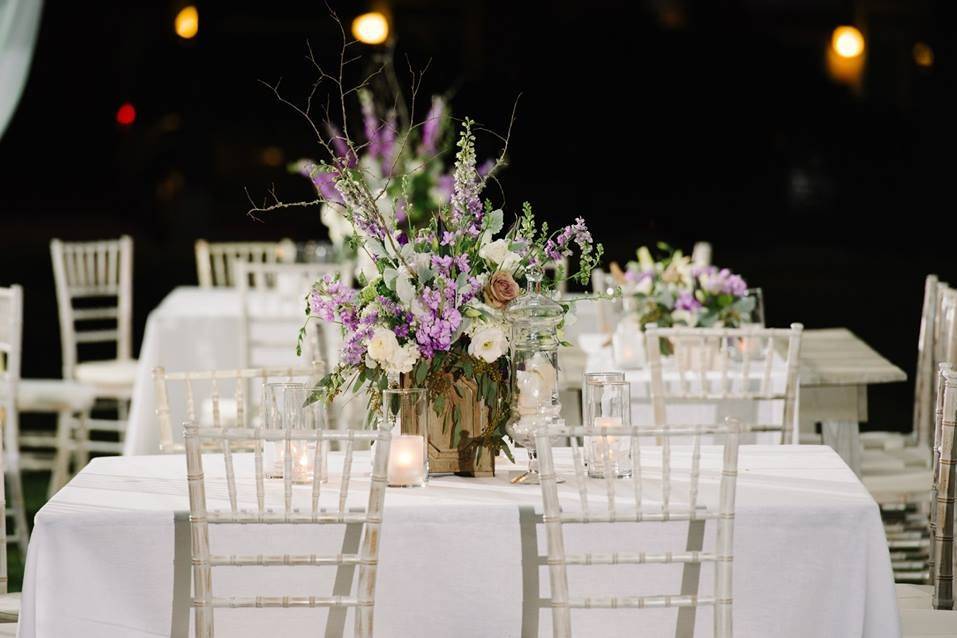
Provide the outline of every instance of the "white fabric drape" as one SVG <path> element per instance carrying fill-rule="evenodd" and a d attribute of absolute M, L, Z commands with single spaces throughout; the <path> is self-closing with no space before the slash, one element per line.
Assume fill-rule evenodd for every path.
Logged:
<path fill-rule="evenodd" d="M 26 83 L 36 39 L 42 6 L 42 0 L 0 0 L 0 137 L 1 139 L 15 111 Z"/>

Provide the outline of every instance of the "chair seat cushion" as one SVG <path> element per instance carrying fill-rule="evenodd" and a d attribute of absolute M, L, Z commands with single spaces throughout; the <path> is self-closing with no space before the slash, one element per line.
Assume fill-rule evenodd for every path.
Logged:
<path fill-rule="evenodd" d="M 902 633 L 903 638 L 940 638 L 944 637 L 957 638 L 957 611 L 950 610 L 916 609 L 903 609 L 900 613 L 901 617 Z"/>
<path fill-rule="evenodd" d="M 55 379 L 23 379 L 18 383 L 17 396 L 17 405 L 19 410 L 27 412 L 57 412 L 61 411 L 82 412 L 90 410 L 93 406 L 96 396 L 95 390 L 89 386 L 78 382 Z"/>
<path fill-rule="evenodd" d="M 932 609 L 932 603 L 933 587 L 926 585 L 915 585 L 898 583 L 895 586 L 896 597 L 899 609 Z"/>
<path fill-rule="evenodd" d="M 137 365 L 137 360 L 105 360 L 101 361 L 91 361 L 77 364 L 75 371 L 76 379 L 80 382 L 98 386 L 123 387 L 132 387 L 136 377 Z"/>
<path fill-rule="evenodd" d="M 932 485 L 932 472 L 928 469 L 909 469 L 901 472 L 871 475 L 865 475 L 861 479 L 868 491 L 880 501 L 880 496 L 903 495 L 917 495 L 929 497 Z"/>
<path fill-rule="evenodd" d="M 20 592 L 0 595 L 0 623 L 7 622 L 16 622 L 19 616 L 20 604 Z"/>

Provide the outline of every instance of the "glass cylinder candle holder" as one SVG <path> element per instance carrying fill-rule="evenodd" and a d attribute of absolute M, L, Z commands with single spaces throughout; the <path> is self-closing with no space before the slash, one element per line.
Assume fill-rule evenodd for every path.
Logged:
<path fill-rule="evenodd" d="M 591 384 L 600 384 L 611 381 L 625 382 L 625 373 L 620 371 L 600 371 L 598 372 L 589 372 L 584 374 L 582 388 L 582 402 L 581 406 L 582 410 L 581 425 L 588 425 L 592 423 L 591 416 L 588 409 L 590 405 L 589 401 L 590 387 Z"/>
<path fill-rule="evenodd" d="M 388 485 L 394 487 L 421 487 L 426 485 L 429 473 L 428 458 L 428 401 L 426 389 L 418 388 L 388 389 L 383 391 L 382 402 L 382 419 L 380 427 L 390 431 L 392 435 L 387 476 Z"/>
<path fill-rule="evenodd" d="M 646 360 L 645 353 L 644 334 L 638 316 L 636 312 L 628 312 L 618 323 L 612 336 L 612 352 L 615 364 L 626 369 L 637 369 L 645 365 Z"/>
<path fill-rule="evenodd" d="M 618 380 L 590 383 L 585 411 L 588 419 L 586 425 L 598 430 L 609 427 L 619 427 L 631 424 L 631 410 L 630 383 Z M 631 476 L 632 470 L 631 445 L 629 437 L 592 435 L 586 438 L 585 446 L 585 459 L 589 476 L 593 478 L 604 478 L 609 474 L 618 478 Z"/>
<path fill-rule="evenodd" d="M 266 430 L 296 431 L 326 429 L 326 407 L 320 402 L 308 403 L 312 389 L 302 383 L 269 383 L 264 386 L 264 422 Z M 293 482 L 306 483 L 313 481 L 317 455 L 317 440 L 290 440 L 265 441 L 263 455 L 264 473 L 267 478 L 281 478 L 285 476 L 287 453 Z M 321 473 L 320 480 L 328 480 L 328 443 L 324 441 L 318 451 Z"/>

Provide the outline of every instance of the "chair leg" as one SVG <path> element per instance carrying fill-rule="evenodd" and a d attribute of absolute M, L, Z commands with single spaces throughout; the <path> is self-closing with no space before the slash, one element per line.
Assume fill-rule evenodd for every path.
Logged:
<path fill-rule="evenodd" d="M 356 619 L 355 634 L 356 638 L 372 638 L 373 634 L 373 629 L 374 607 L 366 605 L 360 605 L 356 610 Z"/>
<path fill-rule="evenodd" d="M 89 449 L 88 445 L 89 439 L 89 429 L 86 414 L 80 416 L 77 424 L 76 433 L 76 441 L 74 449 L 75 455 L 75 465 L 77 473 L 89 463 Z"/>
<path fill-rule="evenodd" d="M 56 435 L 56 445 L 52 471 L 48 492 L 49 499 L 67 483 L 69 475 L 69 466 L 73 445 L 73 439 L 72 434 L 74 418 L 70 412 L 60 412 L 58 415 Z M 85 418 L 84 414 L 79 418 Z"/>
<path fill-rule="evenodd" d="M 7 482 L 11 508 L 18 539 L 18 543 L 22 557 L 26 556 L 29 539 L 29 534 L 25 506 L 25 501 L 22 484 L 22 475 L 18 464 L 14 463 L 7 466 Z"/>

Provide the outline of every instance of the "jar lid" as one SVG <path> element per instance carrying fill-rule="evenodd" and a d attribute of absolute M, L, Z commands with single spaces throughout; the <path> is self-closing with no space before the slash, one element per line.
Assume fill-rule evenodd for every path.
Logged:
<path fill-rule="evenodd" d="M 543 270 L 539 267 L 529 267 L 525 274 L 528 286 L 525 294 L 511 301 L 506 308 L 506 318 L 510 323 L 527 322 L 541 320 L 558 322 L 564 315 L 565 311 L 563 306 L 540 292 L 540 287 L 543 276 Z"/>

